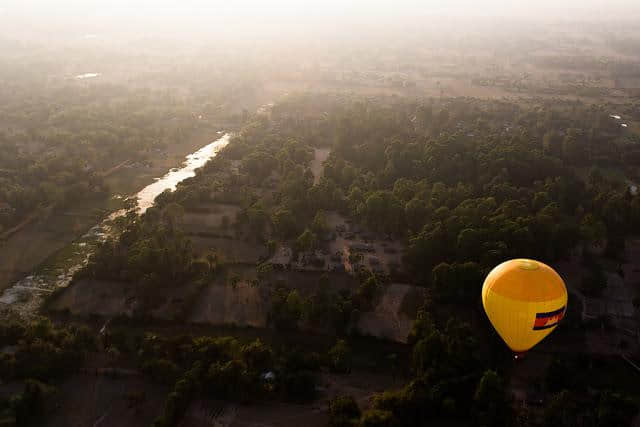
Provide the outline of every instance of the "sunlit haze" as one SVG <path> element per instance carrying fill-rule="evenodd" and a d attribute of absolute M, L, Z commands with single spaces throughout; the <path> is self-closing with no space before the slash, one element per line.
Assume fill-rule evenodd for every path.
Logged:
<path fill-rule="evenodd" d="M 0 425 L 58 427 L 114 426 L 396 427 L 451 426 L 494 427 L 639 427 L 640 419 L 640 0 L 0 0 Z"/>

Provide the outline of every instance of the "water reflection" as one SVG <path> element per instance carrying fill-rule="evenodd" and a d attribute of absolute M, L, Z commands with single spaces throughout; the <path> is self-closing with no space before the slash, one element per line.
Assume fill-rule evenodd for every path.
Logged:
<path fill-rule="evenodd" d="M 98 73 L 86 73 L 84 74 L 76 75 L 75 78 L 80 80 L 84 79 L 88 79 L 98 77 L 102 74 Z"/>
<path fill-rule="evenodd" d="M 102 242 L 112 234 L 112 221 L 127 212 L 121 209 L 110 214 L 105 220 L 93 227 L 76 242 L 72 243 L 72 251 L 58 264 L 51 266 L 48 274 L 33 274 L 25 277 L 4 291 L 0 297 L 0 304 L 10 305 L 14 312 L 23 316 L 29 316 L 36 313 L 44 296 L 51 293 L 57 288 L 69 286 L 74 274 L 86 264 L 97 243 Z M 181 168 L 173 168 L 165 175 L 146 187 L 137 194 L 139 212 L 142 213 L 152 206 L 156 197 L 165 190 L 175 190 L 177 184 L 185 179 L 195 176 L 195 171 L 216 155 L 229 142 L 230 134 L 224 134 L 220 138 L 189 155 Z M 120 194 L 113 197 L 122 197 Z"/>
<path fill-rule="evenodd" d="M 154 200 L 159 194 L 168 189 L 174 191 L 178 183 L 188 178 L 195 176 L 195 170 L 203 166 L 209 160 L 216 155 L 218 151 L 228 144 L 230 134 L 225 134 L 220 138 L 188 156 L 182 168 L 178 169 L 174 168 L 161 178 L 146 187 L 137 194 L 139 211 L 142 213 L 152 205 Z"/>

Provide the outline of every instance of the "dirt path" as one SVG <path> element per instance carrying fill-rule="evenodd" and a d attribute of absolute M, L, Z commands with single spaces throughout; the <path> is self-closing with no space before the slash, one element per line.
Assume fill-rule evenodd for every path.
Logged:
<path fill-rule="evenodd" d="M 131 161 L 128 159 L 124 161 L 103 172 L 99 172 L 98 175 L 102 177 L 107 177 L 119 170 L 126 165 Z"/>

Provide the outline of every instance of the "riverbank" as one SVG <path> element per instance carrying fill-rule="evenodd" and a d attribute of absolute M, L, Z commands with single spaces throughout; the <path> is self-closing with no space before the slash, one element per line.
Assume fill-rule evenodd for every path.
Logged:
<path fill-rule="evenodd" d="M 56 258 L 55 254 L 83 235 L 103 218 L 105 213 L 122 208 L 123 198 L 118 195 L 133 195 L 173 168 L 181 166 L 187 155 L 206 145 L 220 136 L 216 132 L 221 128 L 210 125 L 204 125 L 189 136 L 168 147 L 166 153 L 158 153 L 158 157 L 145 166 L 137 165 L 120 168 L 106 178 L 110 191 L 109 197 L 82 201 L 62 210 L 49 212 L 28 223 L 0 244 L 0 291 L 3 291 L 20 279 L 30 274 L 39 266 L 52 258 Z"/>

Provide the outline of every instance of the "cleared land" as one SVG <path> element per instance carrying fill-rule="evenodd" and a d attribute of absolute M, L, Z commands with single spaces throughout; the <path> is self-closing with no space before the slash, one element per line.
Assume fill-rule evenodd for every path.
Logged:
<path fill-rule="evenodd" d="M 396 342 L 406 343 L 408 335 L 413 324 L 413 319 L 402 311 L 404 299 L 408 297 L 413 298 L 420 298 L 424 299 L 424 290 L 411 285 L 395 284 L 391 284 L 385 289 L 380 301 L 372 312 L 363 313 L 359 319 L 358 325 L 358 329 L 362 334 L 390 340 Z M 417 295 L 413 294 L 414 291 L 419 291 Z"/>
<path fill-rule="evenodd" d="M 192 427 L 208 425 L 231 427 L 247 427 L 251 426 L 276 427 L 297 427 L 302 425 L 312 427 L 325 427 L 328 422 L 328 400 L 339 396 L 352 395 L 362 409 L 370 408 L 370 400 L 374 394 L 382 392 L 387 389 L 400 384 L 389 375 L 358 372 L 354 372 L 349 375 L 338 375 L 323 373 L 320 378 L 319 395 L 314 402 L 305 405 L 273 402 L 256 402 L 250 405 L 233 404 L 221 401 L 200 399 L 192 402 L 181 424 L 182 427 Z"/>
<path fill-rule="evenodd" d="M 132 427 L 143 425 L 151 425 L 162 407 L 169 391 L 168 387 L 151 384 L 141 376 L 123 376 L 87 373 L 75 375 L 60 385 L 58 391 L 48 404 L 56 410 L 49 412 L 44 419 L 44 426 L 53 427 L 112 426 Z"/>

